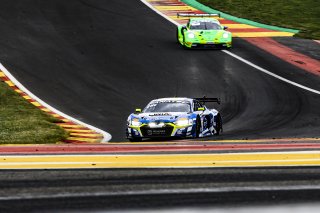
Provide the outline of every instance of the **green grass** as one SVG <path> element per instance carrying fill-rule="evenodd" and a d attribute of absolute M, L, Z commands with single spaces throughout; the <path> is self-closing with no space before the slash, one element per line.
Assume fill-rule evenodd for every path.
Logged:
<path fill-rule="evenodd" d="M 249 19 L 260 23 L 301 30 L 296 36 L 305 38 L 316 39 L 320 39 L 320 0 L 265 0 L 261 1 L 255 0 L 223 0 L 225 1 L 217 0 L 197 0 L 201 3 L 212 8 L 229 14 L 237 17 Z"/>
<path fill-rule="evenodd" d="M 59 120 L 43 112 L 28 102 L 9 87 L 5 83 L 0 81 L 0 144 L 41 144 L 54 143 L 64 139 L 68 136 L 68 133 L 62 128 L 55 124 L 55 122 L 59 122 Z"/>

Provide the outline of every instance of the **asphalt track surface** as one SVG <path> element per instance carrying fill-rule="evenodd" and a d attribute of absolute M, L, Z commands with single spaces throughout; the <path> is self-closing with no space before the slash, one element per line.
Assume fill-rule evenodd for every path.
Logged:
<path fill-rule="evenodd" d="M 175 96 L 197 97 L 195 96 L 220 97 L 223 104 L 214 107 L 221 111 L 224 121 L 224 134 L 216 138 L 225 139 L 295 137 L 319 137 L 320 115 L 320 101 L 319 96 L 268 76 L 220 51 L 187 51 L 179 47 L 175 40 L 175 26 L 156 14 L 137 0 L 79 1 L 71 0 L 39 1 L 41 0 L 15 1 L 0 1 L 1 6 L 0 21 L 1 26 L 0 47 L 0 60 L 18 80 L 36 95 L 59 110 L 76 118 L 112 133 L 113 141 L 124 141 L 124 131 L 127 115 L 137 107 L 143 107 L 152 99 L 160 97 Z M 1 208 L 7 211 L 36 211 L 41 212 L 54 209 L 65 210 L 151 208 L 191 206 L 242 205 L 280 203 L 294 203 L 319 201 L 319 169 L 315 168 L 259 169 L 254 170 L 238 169 L 139 170 L 99 170 L 13 171 L 1 172 L 2 197 L 12 198 L 0 200 Z M 263 51 L 241 39 L 235 39 L 232 52 L 276 74 L 313 89 L 320 90 L 320 79 Z M 176 193 L 172 192 L 150 195 L 144 191 L 150 189 L 200 188 L 203 186 L 217 188 L 217 183 L 221 186 L 244 189 L 249 186 L 256 185 L 257 189 L 221 192 Z M 288 185 L 296 189 L 271 191 L 262 186 L 278 187 Z M 130 190 L 144 192 L 138 196 L 134 194 L 123 196 Z M 65 197 L 46 197 L 46 193 L 52 195 L 65 194 Z M 122 193 L 111 195 L 100 194 L 118 191 Z M 18 200 L 21 205 L 14 205 Z"/>
<path fill-rule="evenodd" d="M 225 132 L 219 139 L 273 137 L 306 137 L 319 136 L 320 116 L 320 96 L 300 89 L 269 76 L 220 51 L 186 51 L 176 44 L 175 35 L 175 26 L 152 11 L 137 0 L 125 1 L 57 1 L 1 1 L 2 11 L 0 15 L 1 33 L 1 61 L 21 83 L 36 95 L 63 112 L 111 133 L 113 137 L 112 141 L 125 141 L 124 134 L 126 118 L 137 107 L 143 107 L 153 98 L 173 96 L 200 97 L 204 95 L 208 97 L 219 97 L 223 101 L 220 106 L 213 106 L 220 110 L 225 124 L 224 128 Z M 278 59 L 240 39 L 235 39 L 232 52 L 262 67 L 288 79 L 320 91 L 320 79 Z"/>
<path fill-rule="evenodd" d="M 7 171 L 1 172 L 0 183 L 1 188 L 0 197 L 0 212 L 102 212 L 106 210 L 122 212 L 132 210 L 146 211 L 163 209 L 167 212 L 175 212 L 175 208 L 181 209 L 198 208 L 202 210 L 213 207 L 226 208 L 234 207 L 257 206 L 259 210 L 266 209 L 271 205 L 289 205 L 305 203 L 309 206 L 319 203 L 320 190 L 320 172 L 318 168 L 275 168 L 257 169 L 253 168 L 227 169 L 143 169 L 138 171 L 130 169 L 86 170 L 66 170 Z"/>

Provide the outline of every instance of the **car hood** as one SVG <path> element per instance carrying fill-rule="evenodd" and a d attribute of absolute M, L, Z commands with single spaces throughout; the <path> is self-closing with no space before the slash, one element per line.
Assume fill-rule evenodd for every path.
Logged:
<path fill-rule="evenodd" d="M 191 32 L 195 34 L 198 39 L 201 39 L 202 38 L 206 40 L 211 40 L 215 38 L 219 38 L 223 36 L 221 35 L 227 31 L 221 30 L 190 30 Z"/>
<path fill-rule="evenodd" d="M 177 120 L 177 118 L 182 117 L 189 117 L 190 114 L 183 112 L 156 112 L 152 113 L 142 113 L 138 115 L 139 120 L 144 123 L 155 122 L 173 122 Z"/>

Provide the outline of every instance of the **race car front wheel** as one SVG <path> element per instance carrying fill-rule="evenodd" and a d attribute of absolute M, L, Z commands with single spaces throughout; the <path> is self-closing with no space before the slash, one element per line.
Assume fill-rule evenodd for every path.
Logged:
<path fill-rule="evenodd" d="M 180 44 L 179 35 L 179 29 L 177 27 L 176 35 L 177 43 Z"/>
<path fill-rule="evenodd" d="M 196 131 L 195 129 L 196 133 L 196 138 L 199 138 L 200 133 L 201 129 L 201 122 L 199 116 L 196 121 Z"/>
<path fill-rule="evenodd" d="M 219 113 L 216 117 L 216 130 L 215 135 L 219 135 L 222 131 L 222 119 L 220 114 Z"/>
<path fill-rule="evenodd" d="M 132 142 L 141 142 L 142 140 L 142 138 L 129 138 L 129 141 Z"/>

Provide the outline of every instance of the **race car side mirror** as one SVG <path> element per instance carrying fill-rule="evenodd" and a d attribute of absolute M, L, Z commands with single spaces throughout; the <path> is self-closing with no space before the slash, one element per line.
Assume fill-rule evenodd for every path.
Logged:
<path fill-rule="evenodd" d="M 223 29 L 226 30 L 229 28 L 226 26 L 224 26 Z"/>
<path fill-rule="evenodd" d="M 202 107 L 201 107 L 196 110 L 198 111 L 202 111 L 206 110 Z"/>
<path fill-rule="evenodd" d="M 136 110 L 135 108 L 135 113 L 141 113 L 143 111 L 139 108 L 137 108 Z"/>

